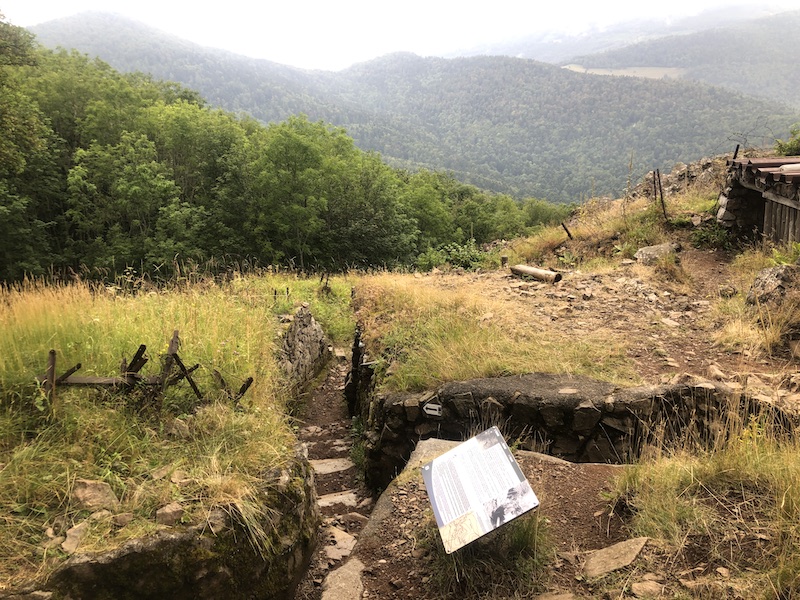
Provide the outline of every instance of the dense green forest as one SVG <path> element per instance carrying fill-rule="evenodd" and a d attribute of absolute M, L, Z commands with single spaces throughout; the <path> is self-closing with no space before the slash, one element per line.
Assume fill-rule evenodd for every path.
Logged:
<path fill-rule="evenodd" d="M 570 60 L 588 68 L 673 67 L 685 69 L 685 78 L 723 87 L 756 97 L 762 97 L 800 107 L 800 63 L 797 59 L 800 54 L 800 36 L 792 33 L 800 30 L 800 11 L 792 11 L 727 27 L 645 41 L 612 51 L 574 58 Z"/>
<path fill-rule="evenodd" d="M 463 247 L 521 234 L 540 222 L 562 219 L 569 208 L 530 198 L 522 202 L 460 183 L 448 174 L 425 170 L 412 173 L 386 165 L 378 154 L 361 151 L 342 129 L 298 115 L 270 125 L 208 106 L 197 93 L 181 85 L 159 81 L 142 74 L 121 74 L 102 61 L 75 52 L 41 50 L 27 31 L 0 20 L 0 280 L 8 282 L 29 275 L 72 273 L 111 277 L 132 267 L 136 273 L 168 277 L 177 263 L 230 260 L 319 270 L 412 265 L 422 256 L 428 265 L 450 245 Z"/>
<path fill-rule="evenodd" d="M 771 145 L 776 138 L 786 138 L 791 124 L 800 121 L 798 112 L 783 105 L 747 97 L 727 90 L 694 83 L 585 75 L 536 61 L 497 56 L 447 59 L 401 54 L 390 55 L 337 72 L 306 71 L 198 46 L 129 20 L 104 14 L 90 13 L 38 25 L 34 30 L 45 46 L 74 48 L 105 60 L 122 71 L 141 71 L 197 89 L 211 105 L 251 115 L 263 123 L 278 123 L 297 113 L 344 128 L 360 149 L 376 151 L 394 167 L 444 169 L 462 181 L 519 198 L 535 197 L 557 202 L 577 202 L 592 195 L 621 195 L 629 178 L 637 179 L 655 167 L 668 172 L 674 164 L 730 151 L 736 146 Z"/>

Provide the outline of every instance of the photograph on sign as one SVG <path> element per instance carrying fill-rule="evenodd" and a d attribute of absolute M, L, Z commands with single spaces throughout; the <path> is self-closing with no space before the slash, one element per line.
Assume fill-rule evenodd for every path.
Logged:
<path fill-rule="evenodd" d="M 530 486 L 497 427 L 493 427 L 460 444 L 422 467 L 423 479 L 446 552 L 451 553 L 539 505 L 538 499 Z"/>

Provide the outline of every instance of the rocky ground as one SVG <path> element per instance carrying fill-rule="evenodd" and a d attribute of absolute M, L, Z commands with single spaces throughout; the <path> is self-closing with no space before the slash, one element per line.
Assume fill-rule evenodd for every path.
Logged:
<path fill-rule="evenodd" d="M 796 359 L 787 351 L 770 357 L 725 351 L 714 345 L 711 333 L 721 325 L 715 319 L 711 303 L 736 290 L 730 269 L 731 256 L 724 252 L 691 249 L 685 244 L 679 255 L 683 273 L 680 282 L 659 276 L 650 268 L 629 260 L 601 273 L 569 272 L 556 284 L 523 281 L 503 272 L 425 275 L 425 284 L 454 289 L 461 286 L 481 287 L 484 294 L 505 299 L 534 326 L 556 323 L 576 336 L 601 329 L 627 340 L 627 355 L 643 383 L 667 382 L 684 373 L 725 381 L 731 386 L 762 384 L 765 393 L 794 397 Z M 322 598 L 325 574 L 341 565 L 350 553 L 364 565 L 360 578 L 364 598 L 433 598 L 430 548 L 419 545 L 420 528 L 430 521 L 429 503 L 420 478 L 411 477 L 390 487 L 381 500 L 380 526 L 368 528 L 369 535 L 356 544 L 373 506 L 369 493 L 361 486 L 357 471 L 349 461 L 350 427 L 342 394 L 347 363 L 342 357 L 310 400 L 299 432 L 318 471 L 317 485 L 326 518 L 321 544 L 308 575 L 299 588 L 297 598 L 311 600 Z M 621 582 L 613 596 L 597 592 L 583 571 L 589 551 L 612 546 L 630 537 L 623 521 L 612 513 L 602 495 L 620 467 L 605 465 L 572 465 L 525 452 L 518 460 L 541 501 L 540 511 L 548 520 L 550 533 L 557 546 L 550 577 L 540 586 L 541 598 L 605 597 L 673 597 L 700 585 L 718 585 L 722 597 L 741 597 L 725 586 L 726 571 L 700 561 L 695 564 L 663 555 L 653 544 L 647 544 L 637 558 L 641 566 L 630 574 L 633 579 Z"/>

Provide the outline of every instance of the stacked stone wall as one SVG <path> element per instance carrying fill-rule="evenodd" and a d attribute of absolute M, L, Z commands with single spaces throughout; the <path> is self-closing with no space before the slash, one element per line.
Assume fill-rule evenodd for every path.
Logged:
<path fill-rule="evenodd" d="M 734 176 L 729 175 L 725 186 L 718 199 L 717 222 L 726 228 L 749 232 L 763 229 L 765 208 L 765 201 L 760 192 L 742 186 Z"/>
<path fill-rule="evenodd" d="M 725 420 L 732 415 L 753 414 L 764 409 L 720 383 L 696 380 L 673 385 L 624 388 L 582 377 L 546 373 L 449 383 L 432 392 L 364 396 L 362 410 L 367 422 L 367 482 L 375 488 L 383 489 L 402 468 L 419 440 L 430 438 L 463 440 L 496 424 L 510 441 L 516 441 L 520 448 L 542 452 L 575 462 L 625 463 L 636 459 L 648 444 L 671 445 L 678 444 L 711 447 L 723 442 L 726 432 Z M 784 415 L 773 416 L 785 427 L 791 427 L 792 420 Z"/>

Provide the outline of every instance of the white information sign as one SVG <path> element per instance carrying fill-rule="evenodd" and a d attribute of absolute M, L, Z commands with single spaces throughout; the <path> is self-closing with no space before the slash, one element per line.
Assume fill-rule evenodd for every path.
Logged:
<path fill-rule="evenodd" d="M 539 505 L 539 501 L 510 451 L 497 427 L 493 427 L 460 444 L 422 467 L 423 478 L 446 552 L 451 553 Z"/>

